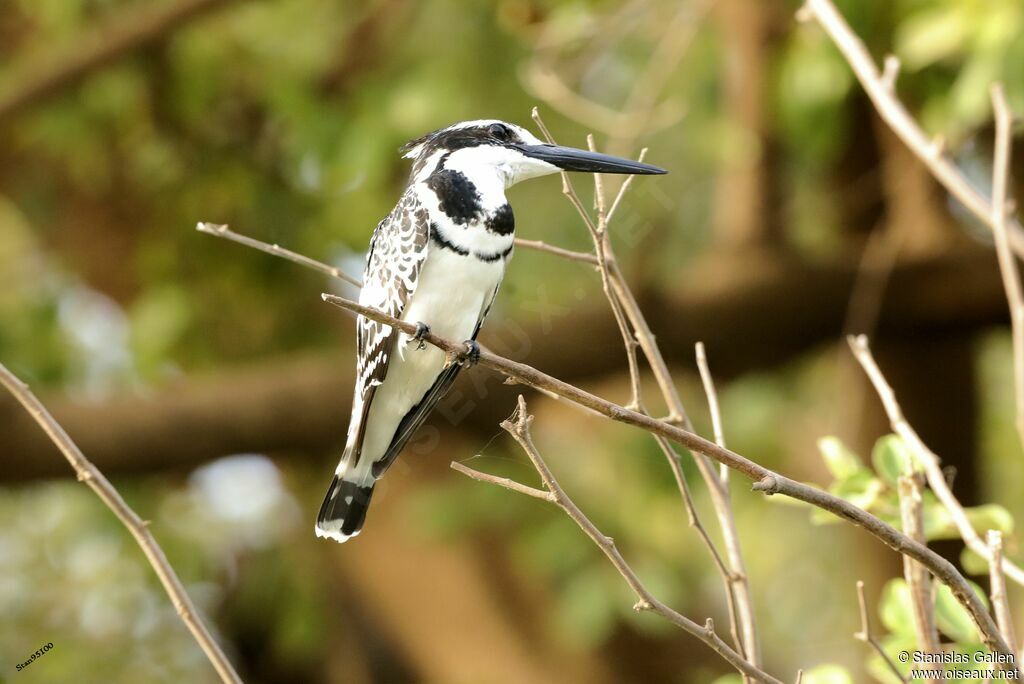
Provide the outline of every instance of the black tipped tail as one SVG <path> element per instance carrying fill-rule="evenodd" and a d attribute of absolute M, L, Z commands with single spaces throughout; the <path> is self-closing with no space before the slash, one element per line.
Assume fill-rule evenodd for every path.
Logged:
<path fill-rule="evenodd" d="M 344 542 L 358 534 L 363 526 L 373 491 L 373 484 L 365 485 L 340 478 L 335 476 L 319 511 L 315 531 L 318 537 L 334 539 L 339 542 Z"/>

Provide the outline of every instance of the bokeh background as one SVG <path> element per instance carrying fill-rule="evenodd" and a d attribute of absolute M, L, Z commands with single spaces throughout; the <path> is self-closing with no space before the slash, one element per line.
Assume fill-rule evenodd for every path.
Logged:
<path fill-rule="evenodd" d="M 867 332 L 913 424 L 956 474 L 954 488 L 964 503 L 999 502 L 1014 516 L 1024 514 L 1024 458 L 1014 435 L 1007 312 L 988 233 L 953 203 L 875 114 L 844 61 L 818 27 L 795 22 L 796 3 L 782 0 L 411 2 L 407 0 L 8 0 L 0 4 L 0 360 L 34 387 L 79 445 L 144 517 L 248 682 L 709 682 L 730 671 L 711 651 L 650 615 L 637 615 L 623 581 L 563 514 L 541 502 L 468 480 L 447 468 L 452 460 L 535 484 L 536 474 L 497 423 L 513 411 L 515 393 L 483 368 L 468 373 L 380 485 L 364 534 L 344 547 L 313 538 L 313 520 L 344 440 L 354 365 L 352 319 L 320 301 L 322 290 L 352 295 L 350 288 L 289 263 L 194 231 L 196 221 L 213 221 L 358 272 L 371 230 L 397 199 L 409 171 L 396 149 L 405 141 L 456 120 L 496 117 L 528 125 L 535 104 L 559 141 L 633 155 L 643 146 L 671 175 L 637 180 L 613 223 L 613 240 L 700 432 L 711 430 L 693 359 L 693 342 L 704 340 L 719 387 L 727 440 L 738 452 L 799 479 L 830 484 L 816 442 L 834 434 L 866 458 L 887 422 L 842 342 L 844 332 Z M 11 399 L 1 396 L 0 415 L 0 679 L 22 682 L 213 682 L 215 678 L 130 538 Z M 1024 111 L 1024 6 L 1017 0 L 845 0 L 839 7 L 879 60 L 890 50 L 903 60 L 898 92 L 931 135 L 939 135 L 978 188 L 989 190 L 992 132 L 988 84 L 1003 79 L 1015 111 Z M 836 663 L 867 682 L 865 647 L 850 637 L 858 626 L 854 580 L 865 579 L 872 607 L 900 559 L 858 530 L 757 495 L 734 477 L 734 499 L 769 672 Z M 689 616 L 727 625 L 721 585 L 687 518 L 667 467 L 649 437 L 532 394 L 536 441 L 565 488 L 622 549 L 654 592 Z M 629 392 L 621 341 L 592 268 L 519 249 L 482 339 L 485 345 L 620 402 Z M 511 190 L 520 236 L 587 250 L 590 238 L 552 177 Z M 13 666 L 48 641 L 55 649 L 22 673 Z M 698 504 L 710 525 L 708 500 L 689 462 Z M 959 544 L 940 541 L 935 548 L 959 560 Z M 590 178 L 578 184 L 589 203 Z"/>

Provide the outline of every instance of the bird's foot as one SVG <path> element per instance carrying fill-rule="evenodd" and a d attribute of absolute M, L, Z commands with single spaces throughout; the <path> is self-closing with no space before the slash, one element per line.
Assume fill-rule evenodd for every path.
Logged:
<path fill-rule="evenodd" d="M 474 340 L 465 340 L 466 350 L 456 356 L 456 361 L 461 365 L 468 368 L 477 364 L 480 359 L 480 345 Z"/>
<path fill-rule="evenodd" d="M 413 342 L 417 343 L 416 349 L 421 350 L 425 348 L 425 344 L 424 339 L 426 335 L 430 333 L 430 327 L 422 322 L 416 322 L 416 330 L 411 339 Z"/>

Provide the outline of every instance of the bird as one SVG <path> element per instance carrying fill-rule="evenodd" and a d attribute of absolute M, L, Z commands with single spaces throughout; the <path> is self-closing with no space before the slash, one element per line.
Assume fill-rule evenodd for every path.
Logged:
<path fill-rule="evenodd" d="M 359 302 L 417 326 L 411 335 L 360 315 L 356 320 L 357 358 L 354 395 L 344 451 L 317 516 L 315 535 L 343 543 L 361 533 L 374 487 L 461 372 L 479 359 L 478 333 L 491 308 L 513 251 L 515 220 L 504 191 L 518 182 L 563 171 L 621 174 L 665 174 L 666 170 L 646 163 L 543 142 L 521 126 L 499 120 L 483 119 L 455 123 L 408 142 L 399 151 L 413 162 L 408 184 L 393 210 L 377 226 L 370 241 Z M 422 342 L 427 332 L 465 342 L 466 353 L 454 357 Z"/>

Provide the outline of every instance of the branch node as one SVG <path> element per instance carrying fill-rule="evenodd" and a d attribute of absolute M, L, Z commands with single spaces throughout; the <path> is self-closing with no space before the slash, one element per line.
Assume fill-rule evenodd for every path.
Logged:
<path fill-rule="evenodd" d="M 778 493 L 780 489 L 780 484 L 776 476 L 772 475 L 767 475 L 760 480 L 752 485 L 752 490 L 762 492 L 769 496 Z"/>
<path fill-rule="evenodd" d="M 883 72 L 881 78 L 881 82 L 884 88 L 891 92 L 894 90 L 895 84 L 899 74 L 901 64 L 899 58 L 891 54 L 886 56 L 883 65 Z"/>

